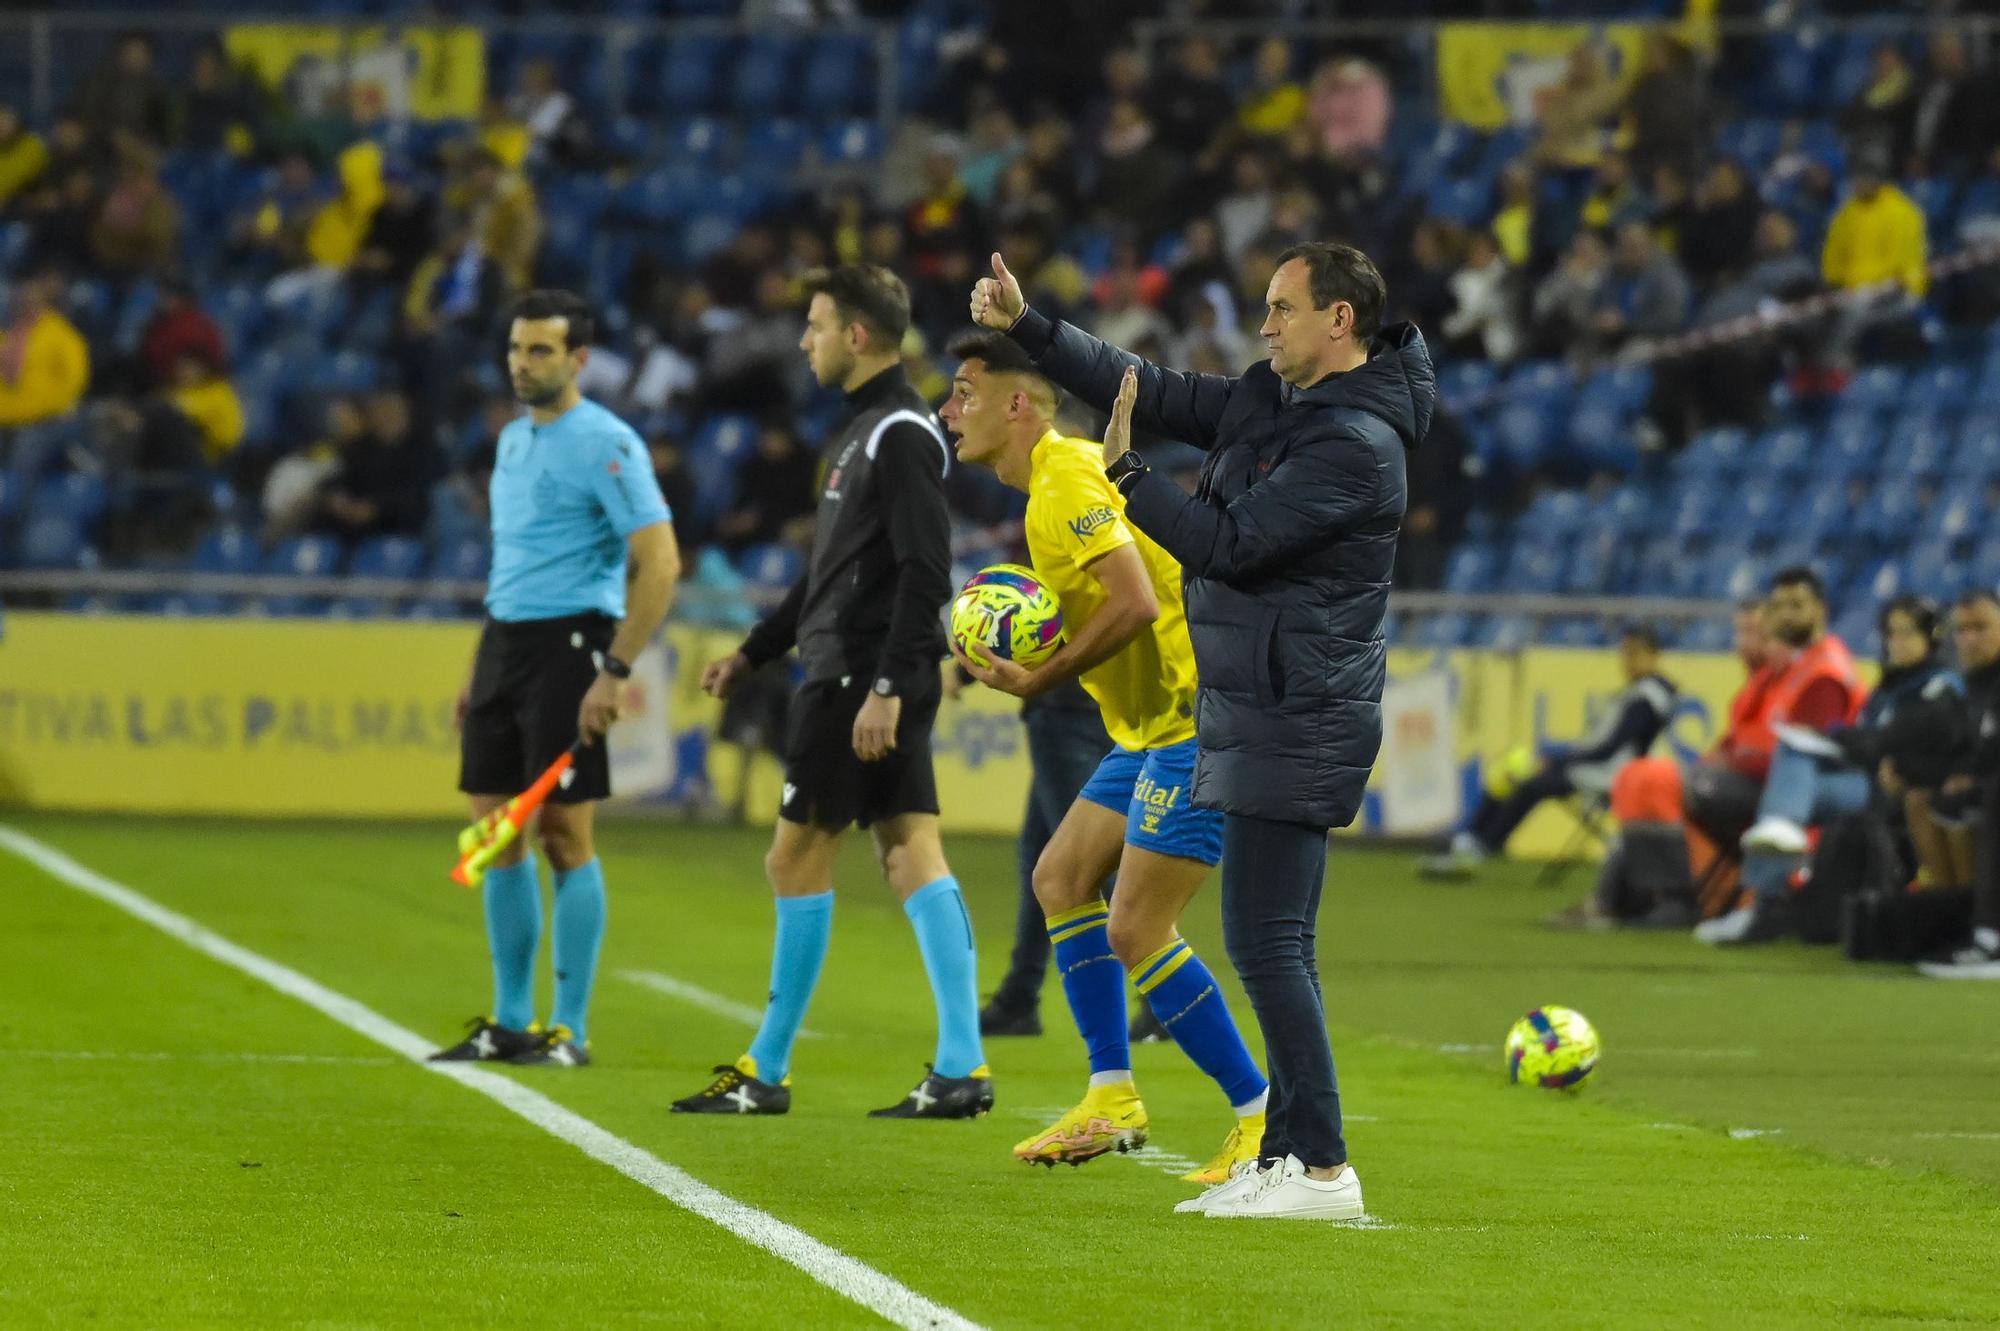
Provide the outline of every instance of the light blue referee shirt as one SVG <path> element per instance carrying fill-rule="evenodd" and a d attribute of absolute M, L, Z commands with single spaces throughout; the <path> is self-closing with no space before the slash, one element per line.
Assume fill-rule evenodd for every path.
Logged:
<path fill-rule="evenodd" d="M 490 488 L 494 554 L 485 605 L 492 618 L 509 622 L 554 618 L 593 612 L 622 620 L 626 605 L 627 539 L 633 531 L 671 518 L 642 440 L 632 428 L 595 401 L 585 399 L 556 419 L 539 427 L 525 414 L 501 430 Z"/>

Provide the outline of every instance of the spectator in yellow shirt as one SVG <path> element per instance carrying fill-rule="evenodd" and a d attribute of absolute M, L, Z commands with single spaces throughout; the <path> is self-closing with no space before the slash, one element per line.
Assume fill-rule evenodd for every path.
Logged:
<path fill-rule="evenodd" d="M 48 164 L 47 149 L 40 136 L 26 129 L 15 106 L 0 101 L 0 214 L 5 214 L 15 198 L 37 182 Z"/>
<path fill-rule="evenodd" d="M 1288 42 L 1276 37 L 1265 40 L 1258 48 L 1250 87 L 1238 112 L 1238 124 L 1252 137 L 1281 137 L 1305 116 L 1307 107 L 1306 91 L 1292 76 L 1293 54 Z"/>
<path fill-rule="evenodd" d="M 172 383 L 166 397 L 176 409 L 199 429 L 204 456 L 211 465 L 217 464 L 241 443 L 245 430 L 242 405 L 231 383 L 211 360 L 197 352 L 184 355 L 176 362 Z"/>
<path fill-rule="evenodd" d="M 1927 292 L 1925 217 L 1915 203 L 1887 179 L 1887 164 L 1880 155 L 1870 153 L 1857 161 L 1852 192 L 1830 222 L 1822 257 L 1822 271 L 1828 284 L 1839 289 L 1856 289 L 1887 281 L 1897 282 L 1908 299 L 1921 299 Z"/>
<path fill-rule="evenodd" d="M 446 192 L 447 207 L 471 215 L 480 248 L 500 269 L 512 290 L 524 290 L 531 285 L 533 265 L 539 249 L 542 221 L 532 186 L 518 172 L 508 171 L 491 151 L 483 147 L 470 150 L 462 164 L 462 180 Z"/>
<path fill-rule="evenodd" d="M 51 271 L 31 276 L 17 284 L 13 317 L 0 331 L 0 430 L 20 429 L 67 415 L 77 406 L 90 380 L 89 348 L 81 334 L 54 306 L 61 279 Z"/>

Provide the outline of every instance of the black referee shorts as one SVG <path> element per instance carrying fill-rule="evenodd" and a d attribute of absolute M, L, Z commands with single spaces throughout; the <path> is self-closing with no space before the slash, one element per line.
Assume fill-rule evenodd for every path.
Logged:
<path fill-rule="evenodd" d="M 930 671 L 927 683 L 903 697 L 895 749 L 880 762 L 864 763 L 853 750 L 853 725 L 869 693 L 867 681 L 807 683 L 791 705 L 781 817 L 800 824 L 843 827 L 853 823 L 862 826 L 910 812 L 936 814 L 939 810 L 931 748 L 931 734 L 941 698 L 942 680 Z"/>
<path fill-rule="evenodd" d="M 600 671 L 595 654 L 609 649 L 617 622 L 598 613 L 515 622 L 486 620 L 474 662 L 469 706 L 462 735 L 459 789 L 469 794 L 510 796 L 520 793 L 577 739 L 579 706 Z M 572 804 L 603 799 L 610 794 L 608 753 L 602 741 L 582 749 L 573 764 L 571 781 L 550 793 L 550 802 Z"/>

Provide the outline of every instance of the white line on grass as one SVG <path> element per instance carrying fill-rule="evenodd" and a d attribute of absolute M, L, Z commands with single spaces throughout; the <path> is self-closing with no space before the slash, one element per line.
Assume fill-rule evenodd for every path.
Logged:
<path fill-rule="evenodd" d="M 980 1331 L 978 1325 L 854 1258 L 760 1210 L 733 1199 L 537 1091 L 495 1073 L 464 1064 L 425 1064 L 430 1042 L 362 1004 L 230 940 L 75 861 L 58 850 L 15 829 L 0 824 L 0 845 L 72 888 L 115 907 L 212 958 L 260 980 L 395 1053 L 492 1099 L 527 1121 L 648 1188 L 674 1204 L 712 1222 L 791 1265 L 838 1294 L 899 1327 Z"/>
<path fill-rule="evenodd" d="M 1964 1131 L 1926 1131 L 1907 1134 L 1915 1139 L 1944 1140 L 2000 1141 L 2000 1132 Z"/>
<path fill-rule="evenodd" d="M 617 973 L 620 978 L 662 994 L 677 998 L 713 1014 L 755 1029 L 762 1025 L 762 1011 L 663 973 L 643 970 L 624 970 Z M 820 1033 L 801 1026 L 797 1037 L 804 1039 L 821 1039 Z"/>
<path fill-rule="evenodd" d="M 276 1053 L 182 1052 L 158 1051 L 94 1051 L 14 1049 L 0 1051 L 0 1058 L 9 1059 L 21 1058 L 70 1061 L 188 1061 L 212 1063 L 262 1063 L 397 1067 L 399 1060 L 375 1056 L 342 1056 Z"/>

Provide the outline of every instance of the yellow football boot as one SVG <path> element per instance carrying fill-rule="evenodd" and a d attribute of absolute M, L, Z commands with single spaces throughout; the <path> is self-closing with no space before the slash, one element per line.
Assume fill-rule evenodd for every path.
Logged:
<path fill-rule="evenodd" d="M 1182 1176 L 1184 1181 L 1211 1186 L 1227 1181 L 1235 1167 L 1245 1161 L 1257 1158 L 1266 1127 L 1265 1113 L 1260 1111 L 1251 1115 L 1238 1117 L 1217 1154 L 1204 1166 Z"/>
<path fill-rule="evenodd" d="M 1027 1163 L 1051 1166 L 1061 1162 L 1075 1166 L 1113 1151 L 1125 1152 L 1143 1145 L 1147 1140 L 1148 1116 L 1133 1082 L 1089 1089 L 1083 1100 L 1055 1123 L 1014 1146 L 1014 1156 Z"/>

